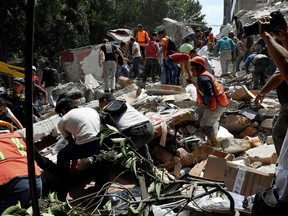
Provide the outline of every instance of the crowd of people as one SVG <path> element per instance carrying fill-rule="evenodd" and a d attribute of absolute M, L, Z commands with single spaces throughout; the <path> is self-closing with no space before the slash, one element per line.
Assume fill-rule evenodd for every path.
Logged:
<path fill-rule="evenodd" d="M 157 32 L 148 33 L 144 28 L 142 24 L 138 24 L 138 29 L 133 38 L 132 36 L 127 43 L 122 41 L 119 47 L 113 44 L 114 48 L 109 57 L 102 46 L 100 50 L 99 61 L 110 61 L 109 58 L 113 58 L 115 67 L 109 71 L 105 65 L 103 65 L 103 75 L 105 86 L 105 91 L 110 92 L 114 92 L 120 76 L 139 79 L 143 81 L 143 88 L 148 81 L 159 82 L 163 84 L 186 86 L 185 79 L 192 73 L 187 72 L 187 56 L 182 53 L 189 54 L 188 62 L 196 55 L 205 58 L 207 70 L 215 76 L 214 67 L 212 61 L 212 57 L 219 57 L 221 68 L 221 76 L 234 75 L 236 72 L 245 70 L 248 73 L 252 73 L 253 77 L 248 87 L 250 89 L 258 89 L 263 86 L 269 77 L 275 72 L 276 68 L 268 52 L 264 41 L 257 35 L 244 35 L 243 27 L 241 22 L 235 15 L 234 19 L 236 27 L 235 31 L 231 31 L 217 40 L 214 35 L 212 27 L 207 28 L 204 32 L 200 27 L 183 37 L 181 46 L 177 47 L 172 36 L 166 34 L 165 29 L 161 29 Z M 106 44 L 112 44 L 108 39 L 104 39 Z M 103 62 L 99 62 L 101 67 Z M 262 64 L 264 60 L 266 64 Z"/>
<path fill-rule="evenodd" d="M 103 64 L 103 75 L 105 86 L 105 91 L 114 93 L 117 82 L 120 76 L 139 79 L 138 80 L 143 80 L 144 86 L 147 81 L 160 82 L 163 84 L 178 85 L 185 85 L 185 83 L 181 82 L 180 75 L 185 75 L 189 74 L 189 61 L 196 55 L 202 56 L 206 59 L 208 71 L 213 72 L 213 67 L 209 57 L 216 45 L 216 40 L 212 32 L 212 28 L 210 27 L 203 33 L 200 29 L 196 29 L 193 33 L 186 35 L 183 39 L 183 44 L 178 48 L 171 36 L 167 35 L 164 29 L 149 34 L 144 28 L 142 24 L 139 24 L 135 36 L 130 38 L 129 42 L 120 42 L 120 46 L 118 47 L 113 44 L 108 42 L 108 39 L 104 39 L 106 46 L 110 46 L 114 47 L 111 52 L 105 49 L 103 44 L 101 47 L 99 55 L 99 64 L 101 68 Z M 112 68 L 109 73 L 107 63 L 102 62 L 111 61 L 110 58 L 112 58 L 113 64 L 117 66 Z"/>

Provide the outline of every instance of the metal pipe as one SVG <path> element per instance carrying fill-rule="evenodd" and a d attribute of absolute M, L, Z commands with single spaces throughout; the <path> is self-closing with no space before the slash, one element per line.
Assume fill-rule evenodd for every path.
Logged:
<path fill-rule="evenodd" d="M 33 93 L 32 72 L 33 57 L 34 41 L 34 20 L 35 0 L 28 0 L 27 4 L 26 17 L 26 39 L 25 62 L 25 114 L 26 132 L 26 136 L 27 154 L 29 179 L 30 193 L 31 200 L 32 202 L 33 216 L 40 216 L 40 213 L 37 193 L 36 180 L 34 158 L 34 150 L 33 127 L 33 96 L 32 98 Z"/>

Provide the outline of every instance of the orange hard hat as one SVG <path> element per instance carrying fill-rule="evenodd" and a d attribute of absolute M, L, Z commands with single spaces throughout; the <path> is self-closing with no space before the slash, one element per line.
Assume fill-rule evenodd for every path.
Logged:
<path fill-rule="evenodd" d="M 191 63 L 195 63 L 200 65 L 204 67 L 206 70 L 206 62 L 204 58 L 199 56 L 194 57 L 191 61 Z"/>

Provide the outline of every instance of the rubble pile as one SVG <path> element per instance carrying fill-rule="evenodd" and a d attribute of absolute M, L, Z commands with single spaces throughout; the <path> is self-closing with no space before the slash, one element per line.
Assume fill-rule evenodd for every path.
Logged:
<path fill-rule="evenodd" d="M 154 164 L 158 169 L 167 174 L 165 178 L 166 183 L 175 182 L 188 176 L 194 178 L 220 183 L 232 194 L 236 209 L 248 213 L 242 206 L 242 202 L 245 197 L 253 195 L 257 192 L 270 186 L 274 178 L 277 156 L 271 134 L 273 119 L 281 107 L 277 99 L 276 91 L 272 91 L 267 95 L 259 108 L 254 105 L 254 100 L 259 90 L 248 90 L 252 80 L 252 74 L 242 71 L 223 77 L 219 76 L 219 71 L 215 70 L 217 79 L 225 89 L 229 100 L 229 105 L 220 120 L 220 129 L 217 135 L 217 139 L 221 144 L 221 149 L 212 148 L 207 142 L 207 138 L 199 131 L 199 115 L 197 110 L 196 93 L 195 87 L 191 84 L 184 87 L 179 86 L 165 85 L 158 83 L 146 83 L 145 89 L 140 80 L 133 80 L 123 77 L 119 78 L 117 91 L 113 94 L 118 98 L 123 98 L 131 105 L 148 117 L 153 124 L 155 129 L 154 138 L 149 147 L 154 160 Z M 41 121 L 34 124 L 36 146 L 39 150 L 44 150 L 43 154 L 48 155 L 52 152 L 53 145 L 60 134 L 57 130 L 57 124 L 60 117 L 50 110 L 44 113 Z M 86 74 L 85 83 L 77 83 L 71 82 L 64 85 L 59 85 L 54 92 L 54 97 L 64 92 L 80 91 L 84 96 L 76 101 L 82 106 L 89 106 L 95 109 L 99 108 L 97 97 L 99 93 L 104 91 L 100 88 L 102 84 Z M 287 11 L 283 5 L 287 2 L 273 4 L 256 13 L 251 11 L 242 11 L 241 21 L 245 24 L 257 19 L 262 16 L 278 9 L 285 15 Z M 228 206 L 215 206 L 206 200 L 197 204 L 205 209 L 210 208 L 220 209 Z M 219 62 L 217 57 L 211 57 L 216 69 Z M 19 131 L 25 137 L 25 129 Z M 234 28 L 230 24 L 228 28 Z"/>
<path fill-rule="evenodd" d="M 246 86 L 249 81 L 251 75 L 242 72 L 223 78 L 219 78 L 220 82 L 225 86 L 230 103 L 220 121 L 220 129 L 217 135 L 217 139 L 221 144 L 222 150 L 214 149 L 206 143 L 206 138 L 199 129 L 199 118 L 195 95 L 195 87 L 191 84 L 185 87 L 159 84 L 159 83 L 147 84 L 144 90 L 140 88 L 139 80 L 131 80 L 124 77 L 120 77 L 118 89 L 114 96 L 123 98 L 150 119 L 155 128 L 154 139 L 149 145 L 151 153 L 154 159 L 155 166 L 162 170 L 167 170 L 166 182 L 174 182 L 188 175 L 192 177 L 207 179 L 214 182 L 223 182 L 228 191 L 245 196 L 249 196 L 269 186 L 273 180 L 277 158 L 271 136 L 272 120 L 280 106 L 273 91 L 265 98 L 260 108 L 255 106 L 253 100 L 257 94 L 257 90 L 249 91 Z M 60 134 L 57 130 L 57 125 L 60 117 L 50 110 L 42 121 L 34 124 L 35 140 L 37 140 L 36 147 L 45 150 L 44 154 L 48 156 L 52 152 L 55 140 Z M 98 109 L 97 95 L 102 91 L 98 84 L 96 88 L 83 84 L 76 86 L 73 82 L 57 87 L 55 94 L 66 92 L 82 91 L 83 97 L 77 100 L 81 106 L 88 106 Z M 25 128 L 19 132 L 25 136 Z M 49 140 L 54 143 L 49 143 L 47 137 L 55 137 Z M 53 160 L 57 159 L 54 154 Z"/>

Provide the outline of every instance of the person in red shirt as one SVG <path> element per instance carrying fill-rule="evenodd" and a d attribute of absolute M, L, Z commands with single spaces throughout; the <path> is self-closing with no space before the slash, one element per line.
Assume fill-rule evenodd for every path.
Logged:
<path fill-rule="evenodd" d="M 190 54 L 178 52 L 171 54 L 166 57 L 165 62 L 167 66 L 170 70 L 171 71 L 168 84 L 175 85 L 179 84 L 178 78 L 179 78 L 180 73 L 180 69 L 183 70 L 187 72 L 189 72 L 189 62 L 190 60 L 193 56 L 194 52 L 193 51 L 195 50 L 192 50 L 188 53 Z M 179 67 L 178 65 L 180 65 L 180 68 Z"/>
<path fill-rule="evenodd" d="M 32 66 L 33 78 L 33 82 L 38 85 L 42 87 L 41 82 L 38 76 L 37 77 L 37 72 L 35 71 L 37 71 L 35 66 Z"/>
<path fill-rule="evenodd" d="M 146 45 L 146 60 L 143 77 L 143 83 L 145 83 L 147 79 L 148 76 L 151 76 L 153 84 L 155 81 L 156 83 L 157 68 L 159 64 L 158 57 L 160 49 L 158 44 L 156 41 L 156 39 L 158 35 L 156 32 L 153 32 L 150 38 L 150 40 Z"/>

